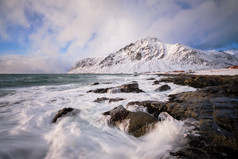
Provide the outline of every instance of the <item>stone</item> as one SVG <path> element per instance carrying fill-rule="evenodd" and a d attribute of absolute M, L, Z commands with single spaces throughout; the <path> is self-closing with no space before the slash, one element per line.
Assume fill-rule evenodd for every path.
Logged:
<path fill-rule="evenodd" d="M 90 92 L 97 93 L 107 93 L 107 92 L 109 88 L 98 88 L 100 89 L 92 90 L 87 91 L 87 93 L 92 93 Z"/>
<path fill-rule="evenodd" d="M 75 108 L 68 107 L 69 108 L 64 108 L 58 111 L 55 115 L 52 121 L 52 123 L 56 123 L 58 119 L 62 117 L 71 114 L 69 113 L 73 114 L 73 115 L 78 113 L 79 112 L 74 109 Z"/>
<path fill-rule="evenodd" d="M 164 103 L 159 101 L 151 101 L 147 100 L 149 101 L 133 101 L 128 103 L 127 106 L 127 107 L 131 105 L 143 106 L 147 108 L 147 112 L 149 113 L 156 118 L 158 118 L 158 115 L 163 111 L 160 108 L 162 107 Z"/>
<path fill-rule="evenodd" d="M 120 122 L 125 119 L 126 119 L 126 118 L 129 113 L 129 111 L 125 109 L 121 104 L 120 106 L 116 107 L 110 111 L 102 113 L 104 114 L 102 115 L 110 115 L 111 117 L 109 121 L 110 124 L 115 125 L 116 125 L 116 122 Z"/>
<path fill-rule="evenodd" d="M 126 93 L 136 93 L 145 92 L 140 89 L 139 90 L 139 86 L 137 82 L 133 81 L 133 82 L 126 84 L 124 84 L 124 85 L 117 87 L 121 89 L 121 92 Z"/>
<path fill-rule="evenodd" d="M 158 85 L 160 82 L 157 80 L 156 79 L 153 83 L 153 85 Z"/>
<path fill-rule="evenodd" d="M 124 100 L 124 98 L 114 98 L 100 97 L 102 98 L 98 98 L 95 100 L 93 101 L 99 103 L 106 101 L 109 101 L 109 103 L 113 102 L 117 102 L 118 101 Z"/>
<path fill-rule="evenodd" d="M 96 82 L 91 85 L 99 85 L 99 82 Z"/>
<path fill-rule="evenodd" d="M 126 99 L 122 98 L 110 98 L 109 101 L 109 103 L 114 102 L 116 102 L 121 101 Z"/>
<path fill-rule="evenodd" d="M 149 78 L 146 80 L 155 80 L 155 78 Z"/>
<path fill-rule="evenodd" d="M 139 86 L 137 82 L 133 81 L 133 82 L 126 84 L 116 87 L 105 88 L 101 88 L 94 90 L 90 90 L 86 93 L 92 93 L 90 92 L 97 93 L 139 93 L 144 92 L 143 90 L 139 89 Z"/>
<path fill-rule="evenodd" d="M 155 91 L 158 92 L 170 90 L 172 88 L 170 86 L 166 84 L 167 85 L 163 85 L 156 89 Z"/>
<path fill-rule="evenodd" d="M 100 97 L 102 98 L 97 98 L 97 99 L 93 101 L 95 102 L 100 103 L 104 101 L 108 100 L 110 99 L 106 97 Z"/>
<path fill-rule="evenodd" d="M 158 119 L 154 118 L 154 117 L 143 112 L 137 111 L 139 112 L 130 112 L 127 117 L 128 120 L 129 118 L 129 125 L 128 130 L 129 134 L 134 135 L 132 136 L 138 137 L 142 136 L 147 133 L 152 129 L 154 128 L 154 124 L 158 122 Z"/>
<path fill-rule="evenodd" d="M 154 124 L 158 122 L 158 119 L 157 119 L 150 115 L 146 113 L 142 112 L 132 112 L 127 110 L 121 105 L 117 107 L 116 107 L 110 111 L 102 113 L 104 114 L 102 115 L 110 115 L 109 123 L 112 125 L 117 127 L 118 125 L 122 123 L 126 120 L 129 120 L 128 133 L 136 137 L 138 137 L 142 136 L 147 133 L 153 128 Z"/>

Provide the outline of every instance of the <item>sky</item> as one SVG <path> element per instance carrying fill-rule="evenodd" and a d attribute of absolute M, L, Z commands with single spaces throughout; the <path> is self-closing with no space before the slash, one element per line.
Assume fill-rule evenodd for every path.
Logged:
<path fill-rule="evenodd" d="M 149 36 L 154 37 L 168 43 L 181 43 L 188 46 L 203 50 L 228 50 L 237 52 L 238 48 L 238 0 L 0 0 L 0 73 L 63 73 L 68 71 L 74 64 L 78 60 L 89 57 L 101 57 L 117 51 L 127 45 L 138 40 Z"/>

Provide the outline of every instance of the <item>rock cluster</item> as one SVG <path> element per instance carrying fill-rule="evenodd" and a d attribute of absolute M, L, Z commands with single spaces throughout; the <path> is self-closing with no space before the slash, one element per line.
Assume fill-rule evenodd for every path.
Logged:
<path fill-rule="evenodd" d="M 168 76 L 170 77 L 160 79 L 159 83 L 160 82 L 171 82 L 180 85 L 187 85 L 196 88 L 204 88 L 208 86 L 216 86 L 228 84 L 229 85 L 238 85 L 237 76 L 229 76 L 205 75 L 187 75 L 181 74 L 173 75 L 169 75 L 159 74 L 164 76 Z"/>
<path fill-rule="evenodd" d="M 170 95 L 170 100 L 164 103 L 155 101 L 142 101 L 129 102 L 128 105 L 135 105 L 147 107 L 148 112 L 156 117 L 162 112 L 166 112 L 175 118 L 181 120 L 192 119 L 198 121 L 195 130 L 198 132 L 199 136 L 188 136 L 189 141 L 184 150 L 171 154 L 181 158 L 235 158 L 238 153 L 238 76 L 197 76 L 199 77 L 185 76 L 174 76 L 176 77 L 160 80 L 164 82 L 172 82 L 183 85 L 189 85 L 203 89 L 193 92 L 188 92 Z"/>
<path fill-rule="evenodd" d="M 101 88 L 94 90 L 90 90 L 86 93 L 94 92 L 95 93 L 139 93 L 144 92 L 143 90 L 139 89 L 139 86 L 137 82 L 133 81 L 133 82 L 126 84 L 116 87 L 106 88 Z"/>
<path fill-rule="evenodd" d="M 171 75 L 172 77 L 163 78 L 159 81 L 154 82 L 154 84 L 161 82 L 172 82 L 181 85 L 188 85 L 199 89 L 193 92 L 187 92 L 171 95 L 168 102 L 152 101 L 134 101 L 130 102 L 125 106 L 135 105 L 147 108 L 148 113 L 140 112 L 133 112 L 129 111 L 122 106 L 121 105 L 102 114 L 110 117 L 108 121 L 110 125 L 115 126 L 119 128 L 122 123 L 126 124 L 125 128 L 128 133 L 136 137 L 139 137 L 149 132 L 159 120 L 158 118 L 159 114 L 166 112 L 174 118 L 180 120 L 191 120 L 196 121 L 194 128 L 198 135 L 197 136 L 189 135 L 187 136 L 188 142 L 181 151 L 171 152 L 171 155 L 180 158 L 235 158 L 238 154 L 238 76 L 205 76 L 183 75 Z M 89 91 L 89 92 L 100 93 L 106 93 L 112 91 L 118 91 L 128 93 L 132 92 L 136 93 L 143 92 L 139 87 L 137 82 L 133 82 L 121 86 L 109 88 L 103 88 Z M 70 108 L 63 108 L 65 109 L 59 110 L 52 121 L 54 123 L 61 117 L 71 113 L 76 109 Z M 101 97 L 103 98 L 98 98 L 93 102 L 100 102 L 108 100 L 110 102 L 125 100 L 122 98 L 113 98 Z M 171 88 L 167 85 L 163 85 L 157 91 L 165 91 Z"/>

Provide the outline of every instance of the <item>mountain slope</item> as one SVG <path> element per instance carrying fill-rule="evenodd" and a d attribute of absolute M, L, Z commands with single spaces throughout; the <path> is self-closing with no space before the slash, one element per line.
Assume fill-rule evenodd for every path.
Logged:
<path fill-rule="evenodd" d="M 139 40 L 134 43 L 132 43 L 114 53 L 109 54 L 106 58 L 88 58 L 78 61 L 75 65 L 68 73 L 123 73 L 146 72 L 151 72 L 181 70 L 202 70 L 207 69 L 222 68 L 238 64 L 238 60 L 235 56 L 228 54 L 224 52 L 206 52 L 188 47 L 180 44 L 172 44 L 164 43 L 156 38 L 147 37 L 147 38 Z"/>

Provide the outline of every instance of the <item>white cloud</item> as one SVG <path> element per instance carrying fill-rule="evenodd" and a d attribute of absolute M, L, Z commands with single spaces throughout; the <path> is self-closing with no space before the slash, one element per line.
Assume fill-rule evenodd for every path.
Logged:
<path fill-rule="evenodd" d="M 69 64 L 64 61 L 50 57 L 42 57 L 26 56 L 22 56 L 17 55 L 13 56 L 1 56 L 0 65 L 0 73 L 63 73 L 69 70 Z"/>
<path fill-rule="evenodd" d="M 69 1 L 61 0 L 54 1 L 44 0 L 21 0 L 23 1 L 13 0 L 9 1 L 5 0 L 1 8 L 6 8 L 1 11 L 1 15 L 9 15 L 0 19 L 0 24 L 2 24 L 0 28 L 0 34 L 3 39 L 9 38 L 9 34 L 5 31 L 9 24 L 20 25 L 27 28 L 33 24 L 30 19 L 26 18 L 25 10 L 28 9 L 30 14 L 38 14 L 42 15 L 42 23 L 38 26 L 36 30 L 28 35 L 30 43 L 29 44 L 33 50 L 29 51 L 39 50 L 38 57 L 45 56 L 59 59 L 66 59 L 75 61 L 81 58 L 92 56 L 104 56 L 110 53 L 118 50 L 128 44 L 146 36 L 154 36 L 166 42 L 176 43 L 178 42 L 203 48 L 210 49 L 224 45 L 238 40 L 234 35 L 238 34 L 238 22 L 236 19 L 238 15 L 238 11 L 236 8 L 238 1 L 234 0 L 163 0 L 130 0 L 132 1 L 124 0 L 67 0 Z M 65 48 L 68 43 L 69 45 L 66 52 L 62 54 L 62 48 Z M 95 36 L 92 40 L 93 34 Z"/>
<path fill-rule="evenodd" d="M 25 27 L 29 27 L 29 23 L 28 23 L 24 12 L 24 8 L 26 4 L 25 1 L 12 0 L 10 1 L 2 0 L 4 1 L 0 1 L 0 16 L 1 14 L 0 21 L 0 37 L 5 40 L 10 40 L 10 38 L 7 32 L 7 27 L 8 29 L 9 25 L 17 25 Z"/>

